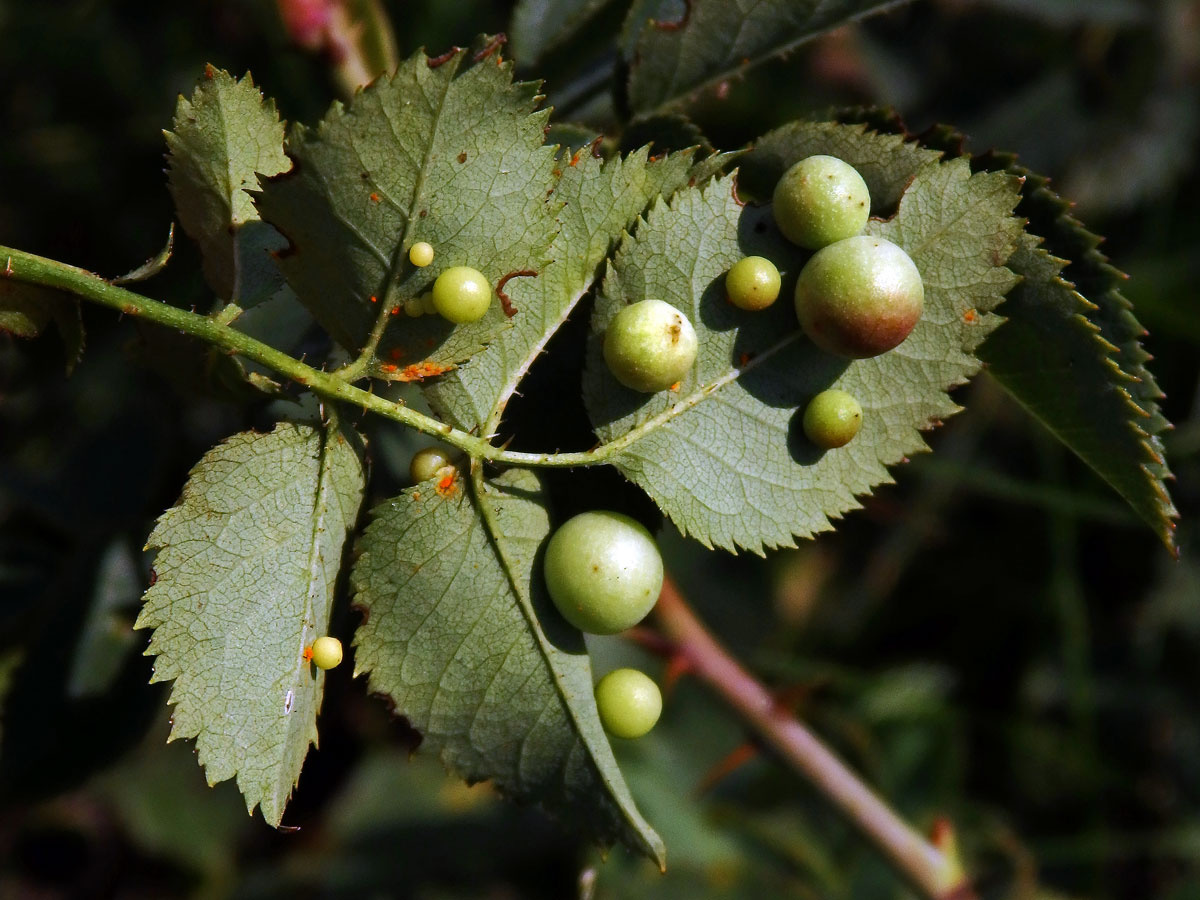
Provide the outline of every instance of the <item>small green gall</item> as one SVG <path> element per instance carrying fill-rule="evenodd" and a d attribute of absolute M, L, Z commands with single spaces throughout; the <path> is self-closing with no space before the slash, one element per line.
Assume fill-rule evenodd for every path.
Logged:
<path fill-rule="evenodd" d="M 649 532 L 633 518 L 617 512 L 600 510 L 578 514 L 558 528 L 547 545 L 543 567 L 546 586 L 555 605 L 568 622 L 583 631 L 594 634 L 614 634 L 634 626 L 644 618 L 657 601 L 663 582 L 663 563 L 657 545 Z"/>
<path fill-rule="evenodd" d="M 456 266 L 443 271 L 435 281 L 432 291 L 432 301 L 436 312 L 449 321 L 460 324 L 478 321 L 485 315 L 492 301 L 493 291 L 490 283 L 483 274 L 473 268 L 465 266 Z"/>
<path fill-rule="evenodd" d="M 834 449 L 845 445 L 851 441 L 860 430 L 862 423 L 862 408 L 856 398 L 847 392 L 837 389 L 828 389 L 816 395 L 805 409 L 802 420 L 803 430 L 811 442 L 824 449 Z"/>
<path fill-rule="evenodd" d="M 660 689 L 654 681 L 641 671 L 628 667 L 609 672 L 595 686 L 595 698 L 602 725 L 609 734 L 621 738 L 634 739 L 644 736 L 653 728 L 661 715 L 663 703 Z"/>
<path fill-rule="evenodd" d="M 741 309 L 752 311 L 762 310 L 772 305 L 779 295 L 781 284 L 780 274 L 777 268 L 771 261 L 759 256 L 749 256 L 740 260 L 731 267 L 726 276 L 725 283 L 727 295 L 730 302 Z"/>
<path fill-rule="evenodd" d="M 414 266 L 421 267 L 425 267 L 431 264 L 434 258 L 434 248 L 427 242 L 421 241 L 413 244 L 409 250 L 409 260 Z"/>
<path fill-rule="evenodd" d="M 870 197 L 868 188 L 861 176 L 851 165 L 836 157 L 817 155 L 799 161 L 785 172 L 776 186 L 773 197 L 773 213 L 780 231 L 792 242 L 804 248 L 815 250 L 862 233 L 870 215 Z"/>
<path fill-rule="evenodd" d="M 852 359 L 875 357 L 900 345 L 914 329 L 923 311 L 924 290 L 920 273 L 910 257 L 901 247 L 883 238 L 865 235 L 843 240 L 822 249 L 812 256 L 801 271 L 795 289 L 795 307 L 800 324 L 813 343 L 829 353 Z"/>
<path fill-rule="evenodd" d="M 623 308 L 610 322 L 604 338 L 603 355 L 609 369 L 617 380 L 633 390 L 650 393 L 667 389 L 683 379 L 695 361 L 698 350 L 698 339 L 693 325 L 683 313 L 661 299 L 647 299 Z"/>

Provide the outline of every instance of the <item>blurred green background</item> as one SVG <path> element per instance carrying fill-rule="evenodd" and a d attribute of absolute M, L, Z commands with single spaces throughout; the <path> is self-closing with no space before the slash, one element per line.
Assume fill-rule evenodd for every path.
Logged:
<path fill-rule="evenodd" d="M 914 460 L 835 533 L 766 559 L 711 553 L 670 533 L 663 540 L 670 570 L 714 631 L 922 830 L 944 814 L 956 823 L 969 866 L 985 898 L 1200 898 L 1200 530 L 1192 520 L 1200 505 L 1200 251 L 1200 4 L 1192 0 L 926 0 L 826 36 L 700 100 L 688 110 L 713 145 L 729 150 L 788 120 L 848 104 L 891 104 L 915 131 L 946 121 L 968 133 L 971 150 L 1008 149 L 1051 178 L 1124 271 L 1176 430 L 1166 438 L 1180 520 L 1177 562 L 1094 475 L 1042 432 L 985 376 L 957 394 L 967 410 L 931 437 L 935 453 Z M 29 342 L 0 338 L 0 898 L 119 897 L 624 898 L 909 897 L 885 864 L 793 772 L 760 751 L 723 779 L 708 776 L 749 737 L 696 683 L 681 681 L 651 737 L 616 747 L 638 802 L 669 845 L 667 876 L 618 849 L 606 861 L 540 812 L 500 803 L 485 784 L 467 789 L 413 749 L 418 739 L 340 668 L 329 675 L 320 738 L 279 833 L 250 817 L 231 783 L 208 789 L 188 743 L 164 745 L 169 711 L 131 624 L 149 569 L 139 550 L 156 515 L 174 501 L 191 465 L 219 438 L 270 419 L 270 409 L 229 399 L 207 381 L 202 353 L 87 307 L 88 353 L 68 380 L 56 335 Z M 171 219 L 160 133 L 206 63 L 253 75 L 288 120 L 315 122 L 337 92 L 327 62 L 290 44 L 272 0 L 214 0 L 185 4 L 91 0 L 0 0 L 0 242 L 115 276 L 161 248 Z M 617 115 L 608 86 L 621 5 L 530 70 L 569 118 L 612 130 Z M 434 52 L 508 26 L 511 3 L 386 0 L 402 57 L 423 45 Z M 209 306 L 195 248 L 183 237 L 171 265 L 144 290 L 183 306 Z M 415 437 L 372 425 L 377 498 L 403 484 Z M 593 643 L 598 670 L 632 660 L 658 674 L 662 665 L 613 638 Z"/>

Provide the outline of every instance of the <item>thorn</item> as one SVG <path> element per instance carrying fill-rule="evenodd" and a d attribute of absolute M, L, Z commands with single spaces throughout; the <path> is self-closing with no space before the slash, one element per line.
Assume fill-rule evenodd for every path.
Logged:
<path fill-rule="evenodd" d="M 756 746 L 752 742 L 747 741 L 737 747 L 707 771 L 696 788 L 696 794 L 701 795 L 705 794 L 712 790 L 718 783 L 755 758 L 759 752 Z"/>

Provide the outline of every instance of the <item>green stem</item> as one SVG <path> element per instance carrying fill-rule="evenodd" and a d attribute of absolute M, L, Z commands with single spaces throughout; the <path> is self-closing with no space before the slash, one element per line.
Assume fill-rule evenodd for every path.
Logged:
<path fill-rule="evenodd" d="M 86 270 L 0 245 L 0 259 L 7 260 L 0 276 L 35 285 L 55 288 L 131 315 L 183 332 L 268 367 L 325 398 L 339 400 L 426 433 L 476 459 L 522 467 L 569 468 L 603 464 L 656 429 L 699 404 L 712 393 L 751 370 L 800 338 L 800 331 L 790 334 L 743 365 L 677 399 L 672 405 L 617 438 L 587 451 L 544 453 L 505 450 L 476 435 L 460 430 L 352 384 L 347 370 L 358 366 L 356 362 L 333 372 L 318 370 L 233 328 L 217 317 L 199 315 L 118 287 Z"/>
<path fill-rule="evenodd" d="M 86 270 L 11 248 L 0 246 L 0 260 L 5 260 L 0 276 L 31 284 L 58 289 L 129 315 L 189 334 L 208 343 L 261 364 L 328 399 L 344 402 L 431 435 L 475 458 L 501 463 L 531 467 L 568 467 L 601 464 L 614 451 L 603 447 L 586 453 L 544 454 L 506 451 L 480 438 L 349 383 L 341 377 L 314 368 L 211 317 L 184 310 L 114 285 Z"/>

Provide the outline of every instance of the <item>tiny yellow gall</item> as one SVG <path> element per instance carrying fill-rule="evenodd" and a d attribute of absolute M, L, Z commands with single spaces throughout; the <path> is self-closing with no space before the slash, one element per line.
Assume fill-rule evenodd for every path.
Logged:
<path fill-rule="evenodd" d="M 427 242 L 421 241 L 412 245 L 409 251 L 409 258 L 412 264 L 418 267 L 425 267 L 431 264 L 434 258 L 434 248 Z"/>
<path fill-rule="evenodd" d="M 339 665 L 343 657 L 342 643 L 336 638 L 329 636 L 324 636 L 317 639 L 312 646 L 312 662 L 319 668 L 325 670 L 331 669 Z"/>

